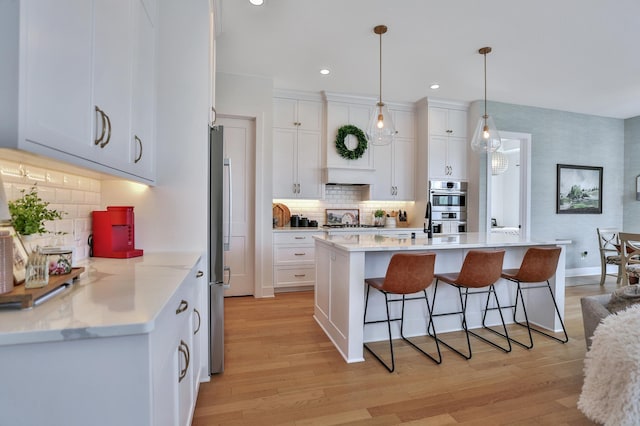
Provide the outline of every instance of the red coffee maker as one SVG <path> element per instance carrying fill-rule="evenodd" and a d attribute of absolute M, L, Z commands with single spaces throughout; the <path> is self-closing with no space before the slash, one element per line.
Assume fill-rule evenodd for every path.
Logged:
<path fill-rule="evenodd" d="M 96 257 L 117 258 L 129 258 L 143 256 L 143 250 L 135 248 L 134 206 L 108 206 L 106 211 L 92 211 L 92 256 Z"/>

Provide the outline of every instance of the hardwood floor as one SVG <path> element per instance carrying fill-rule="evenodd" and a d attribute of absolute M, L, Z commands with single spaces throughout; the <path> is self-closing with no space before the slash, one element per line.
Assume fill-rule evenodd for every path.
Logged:
<path fill-rule="evenodd" d="M 363 363 L 347 364 L 313 319 L 313 292 L 279 294 L 275 299 L 231 298 L 225 299 L 225 373 L 211 377 L 211 382 L 201 384 L 192 425 L 398 425 L 501 425 L 588 425 L 592 424 L 576 407 L 582 384 L 583 359 L 586 352 L 579 299 L 586 295 L 611 292 L 616 288 L 615 279 L 608 278 L 604 290 L 597 283 L 599 277 L 580 277 L 572 281 L 583 285 L 567 287 L 565 318 L 570 341 L 565 345 L 539 335 L 534 336 L 535 347 L 530 351 L 516 346 L 507 354 L 473 339 L 473 359 L 466 361 L 443 347 L 443 364 L 436 365 L 405 344 L 396 342 L 396 371 L 390 374 L 367 352 Z M 448 333 L 447 339 L 460 338 L 462 333 Z M 434 347 L 424 339 L 428 349 Z"/>

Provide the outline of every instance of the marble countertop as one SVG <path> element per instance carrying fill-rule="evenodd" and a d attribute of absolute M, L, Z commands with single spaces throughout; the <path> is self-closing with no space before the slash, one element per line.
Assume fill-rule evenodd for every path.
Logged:
<path fill-rule="evenodd" d="M 6 345 L 147 333 L 154 329 L 156 318 L 187 276 L 200 257 L 202 253 L 145 253 L 144 256 L 128 259 L 92 258 L 75 266 L 84 266 L 85 270 L 69 289 L 36 307 L 24 310 L 0 309 L 0 346 Z"/>
<path fill-rule="evenodd" d="M 281 227 L 273 228 L 273 232 L 322 232 L 323 230 L 322 228 L 316 227 L 296 227 L 284 226 L 286 227 Z"/>
<path fill-rule="evenodd" d="M 352 234 L 346 235 L 329 235 L 313 236 L 319 243 L 326 244 L 345 251 L 391 251 L 414 250 L 440 250 L 453 249 L 496 248 L 514 246 L 564 245 L 571 244 L 571 240 L 539 239 L 531 238 L 527 239 L 518 235 L 502 234 L 468 233 L 436 236 L 431 239 L 427 238 L 424 233 L 416 233 L 416 239 L 385 235 Z"/>

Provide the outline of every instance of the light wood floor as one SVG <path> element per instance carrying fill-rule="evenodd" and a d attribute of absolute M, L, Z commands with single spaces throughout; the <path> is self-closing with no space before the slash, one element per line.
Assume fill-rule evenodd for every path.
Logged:
<path fill-rule="evenodd" d="M 468 361 L 443 348 L 443 364 L 436 365 L 405 344 L 398 342 L 396 353 L 396 371 L 390 374 L 367 352 L 363 363 L 347 364 L 313 319 L 313 292 L 279 294 L 275 299 L 231 298 L 225 299 L 225 373 L 212 377 L 210 382 L 201 385 L 193 421 L 193 426 L 223 425 L 446 425 L 450 424 L 485 425 L 515 424 L 520 425 L 592 425 L 576 407 L 582 384 L 585 346 L 579 298 L 585 295 L 613 292 L 616 279 L 609 279 L 603 290 L 597 283 L 567 287 L 565 315 L 570 341 L 565 345 L 540 336 L 534 336 L 535 347 L 530 351 L 516 346 L 511 353 L 505 354 L 477 340 L 472 340 L 473 358 Z M 597 276 L 572 280 L 581 284 L 598 282 Z M 458 337 L 450 332 L 449 339 Z"/>

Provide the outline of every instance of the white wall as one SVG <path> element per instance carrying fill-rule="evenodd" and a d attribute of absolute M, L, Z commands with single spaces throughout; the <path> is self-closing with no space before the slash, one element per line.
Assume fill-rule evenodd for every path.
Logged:
<path fill-rule="evenodd" d="M 122 181 L 102 181 L 102 205 L 133 205 L 136 222 L 136 245 L 146 251 L 207 251 L 208 114 L 209 72 L 209 0 L 193 0 L 186 2 L 159 0 L 158 38 L 157 49 L 157 186 L 149 187 Z"/>

